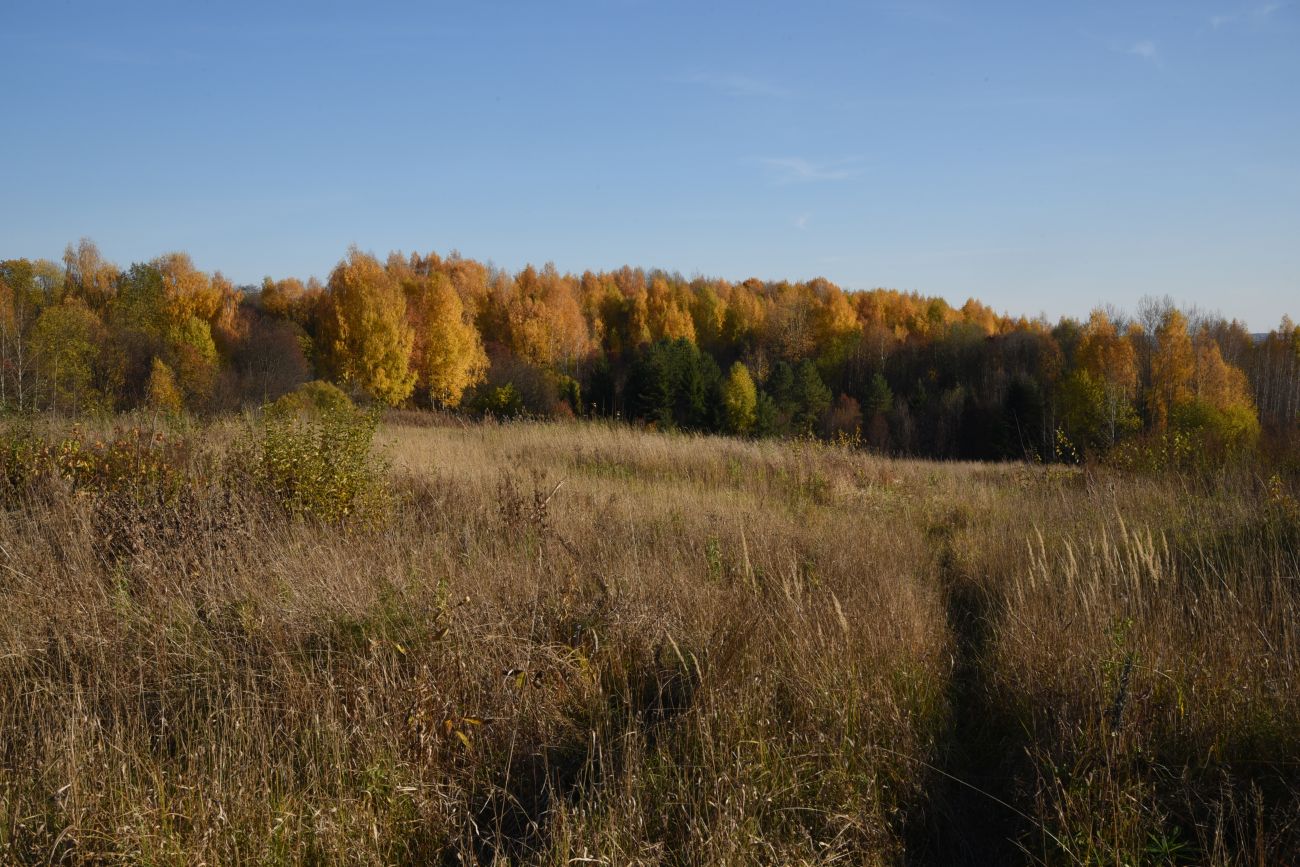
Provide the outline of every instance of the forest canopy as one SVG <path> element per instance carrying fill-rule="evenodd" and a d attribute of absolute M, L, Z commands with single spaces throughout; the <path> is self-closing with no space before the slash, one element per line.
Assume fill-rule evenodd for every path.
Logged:
<path fill-rule="evenodd" d="M 322 284 L 289 277 L 244 287 L 196 268 L 188 255 L 174 252 L 120 269 L 86 239 L 66 249 L 62 261 L 15 259 L 0 262 L 0 403 L 8 412 L 105 413 L 147 407 L 170 412 L 216 413 L 264 404 L 316 379 L 333 382 L 355 399 L 390 406 L 449 409 L 500 416 L 607 416 L 662 428 L 744 435 L 844 437 L 890 453 L 948 458 L 1074 460 L 1120 452 L 1136 443 L 1163 454 L 1226 456 L 1252 450 L 1261 442 L 1293 442 L 1300 417 L 1300 328 L 1287 317 L 1268 334 L 1252 334 L 1239 322 L 1178 308 L 1171 300 L 1144 299 L 1133 315 L 1098 308 L 1087 320 L 1008 317 L 971 298 L 958 308 L 940 298 L 886 289 L 846 291 L 821 277 L 804 282 L 710 279 L 637 268 L 563 275 L 553 265 L 510 272 L 457 255 L 391 253 L 385 260 L 352 248 Z"/>

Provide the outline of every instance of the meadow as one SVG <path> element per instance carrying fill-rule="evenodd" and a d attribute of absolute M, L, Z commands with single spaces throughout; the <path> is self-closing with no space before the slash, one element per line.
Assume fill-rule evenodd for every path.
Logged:
<path fill-rule="evenodd" d="M 6 423 L 0 521 L 0 862 L 20 864 L 1282 864 L 1300 857 L 1300 488 L 1295 477 L 1238 466 L 1207 473 L 1121 473 L 1101 467 L 890 460 L 851 445 L 658 433 L 602 422 L 468 422 L 429 413 L 389 413 L 372 433 L 368 419 L 169 421 L 143 416 L 75 427 L 57 422 Z"/>

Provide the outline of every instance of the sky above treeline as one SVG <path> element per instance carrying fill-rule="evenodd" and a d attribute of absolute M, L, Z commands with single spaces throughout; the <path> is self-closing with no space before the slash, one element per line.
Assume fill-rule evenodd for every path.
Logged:
<path fill-rule="evenodd" d="M 1013 314 L 1082 315 L 1101 302 L 1133 310 L 1142 295 L 1165 295 L 1267 331 L 1286 313 L 1300 314 L 1300 2 L 1258 2 L 708 2 L 230 3 L 7 1 L 0 5 L 0 85 L 5 113 L 0 148 L 0 257 L 59 257 L 66 243 L 88 235 L 120 265 L 179 249 L 241 284 L 288 276 L 326 276 L 351 243 L 373 252 L 451 250 L 510 269 L 553 261 L 561 271 L 639 266 L 734 279 L 830 279 L 848 289 L 886 287 L 983 302 Z"/>

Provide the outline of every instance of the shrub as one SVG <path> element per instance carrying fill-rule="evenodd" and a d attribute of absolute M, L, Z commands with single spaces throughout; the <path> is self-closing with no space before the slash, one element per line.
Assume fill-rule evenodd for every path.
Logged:
<path fill-rule="evenodd" d="M 80 427 L 74 427 L 56 443 L 48 441 L 26 425 L 15 425 L 6 429 L 0 439 L 0 497 L 9 505 L 31 494 L 46 484 L 62 485 L 73 493 L 101 497 L 171 501 L 186 484 L 189 447 L 184 440 L 171 437 L 159 431 L 150 432 L 137 427 L 116 430 L 111 436 L 90 438 Z"/>
<path fill-rule="evenodd" d="M 1107 454 L 1104 462 L 1121 472 L 1158 474 L 1191 466 L 1197 454 L 1193 440 L 1185 432 L 1176 431 L 1160 434 L 1153 434 L 1122 442 Z"/>
<path fill-rule="evenodd" d="M 256 448 L 255 474 L 261 486 L 293 514 L 311 516 L 333 523 L 352 518 L 373 519 L 381 515 L 386 499 L 386 467 L 372 455 L 372 443 L 379 419 L 377 411 L 364 412 L 357 409 L 339 392 L 343 405 L 324 383 L 312 383 L 272 405 L 265 413 Z M 306 412 L 297 408 L 304 405 L 312 408 Z"/>
<path fill-rule="evenodd" d="M 501 386 L 491 386 L 478 391 L 469 405 L 474 410 L 482 414 L 500 418 L 510 418 L 522 415 L 524 408 L 522 396 L 511 382 Z"/>
<path fill-rule="evenodd" d="M 268 413 L 282 415 L 343 413 L 354 409 L 354 405 L 348 396 L 334 384 L 321 380 L 317 380 L 303 384 L 293 391 L 280 397 L 268 407 Z"/>
<path fill-rule="evenodd" d="M 558 373 L 555 377 L 555 383 L 560 402 L 563 406 L 561 413 L 571 415 L 581 415 L 583 410 L 581 384 L 572 377 Z"/>
<path fill-rule="evenodd" d="M 27 494 L 44 469 L 42 459 L 47 447 L 43 440 L 37 436 L 28 423 L 19 423 L 6 426 L 0 439 L 0 496 L 5 504 L 10 504 Z"/>
<path fill-rule="evenodd" d="M 153 410 L 172 416 L 179 415 L 183 408 L 183 400 L 172 369 L 160 359 L 154 357 L 146 389 L 146 405 Z"/>
<path fill-rule="evenodd" d="M 172 438 L 160 431 L 150 432 L 134 427 L 116 432 L 111 439 L 88 441 L 77 428 L 52 450 L 54 471 L 72 484 L 74 490 L 107 496 L 124 496 L 136 499 L 157 497 L 165 501 L 173 499 L 187 481 L 186 467 L 188 446 L 182 439 Z"/>

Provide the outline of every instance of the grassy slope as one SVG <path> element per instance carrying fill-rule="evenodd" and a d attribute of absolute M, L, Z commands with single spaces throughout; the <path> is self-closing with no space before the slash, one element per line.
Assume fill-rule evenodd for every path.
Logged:
<path fill-rule="evenodd" d="M 286 519 L 208 484 L 183 507 L 112 512 L 84 497 L 47 495 L 0 513 L 0 862 L 193 863 L 491 863 L 495 857 L 535 863 L 980 863 L 998 860 L 1123 863 L 1167 859 L 1271 864 L 1300 848 L 1300 625 L 1295 500 L 1254 480 L 1129 479 L 1048 468 L 892 461 L 830 447 L 655 435 L 593 424 L 383 428 L 396 499 L 384 526 L 345 530 Z M 228 437 L 220 428 L 201 437 L 218 453 Z"/>

